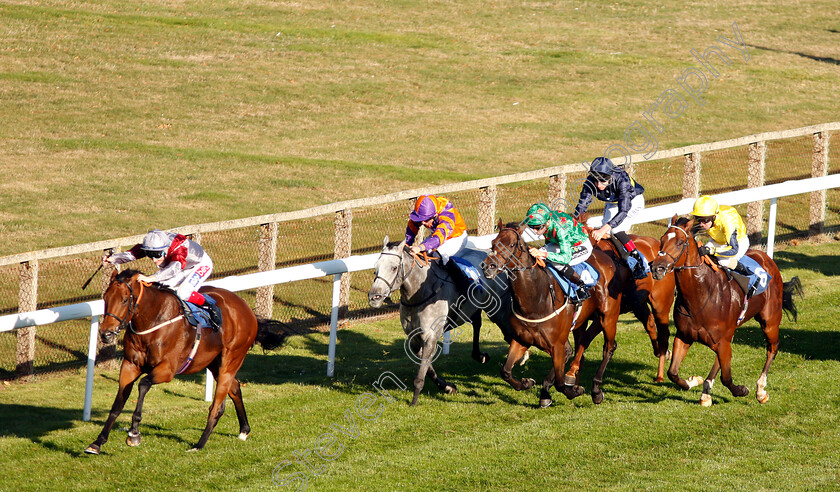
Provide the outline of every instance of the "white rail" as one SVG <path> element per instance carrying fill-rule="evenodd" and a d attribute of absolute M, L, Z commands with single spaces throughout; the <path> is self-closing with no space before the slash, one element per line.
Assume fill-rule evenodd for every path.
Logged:
<path fill-rule="evenodd" d="M 274 270 L 224 278 L 206 283 L 236 292 L 271 285 L 324 277 L 334 275 L 327 372 L 328 377 L 334 376 L 335 349 L 337 332 L 338 296 L 341 274 L 372 269 L 379 254 L 375 253 Z M 0 333 L 30 326 L 41 326 L 62 321 L 91 318 L 90 337 L 88 351 L 87 374 L 83 420 L 90 420 L 94 368 L 98 333 L 98 319 L 104 312 L 104 301 L 93 301 L 28 312 L 0 316 Z M 772 258 L 774 246 L 777 198 L 840 187 L 840 174 L 823 177 L 804 179 L 714 195 L 720 203 L 735 205 L 757 201 L 771 200 L 768 224 L 767 252 Z M 685 215 L 691 211 L 694 199 L 687 198 L 674 203 L 646 208 L 639 216 L 638 223 L 642 223 L 669 218 L 675 214 Z M 471 238 L 468 245 L 475 248 L 488 249 L 495 234 Z M 205 395 L 208 402 L 212 395 L 212 377 L 208 371 Z"/>

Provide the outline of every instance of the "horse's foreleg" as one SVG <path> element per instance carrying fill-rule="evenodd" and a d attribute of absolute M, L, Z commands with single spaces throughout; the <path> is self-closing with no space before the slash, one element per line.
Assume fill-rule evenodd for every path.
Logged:
<path fill-rule="evenodd" d="M 584 359 L 584 354 L 589 345 L 594 338 L 601 330 L 600 325 L 596 320 L 591 323 L 585 322 L 573 331 L 576 349 L 575 356 L 570 365 L 569 370 L 565 373 L 563 382 L 566 388 L 562 389 L 558 388 L 559 391 L 563 391 L 567 396 L 572 395 L 571 398 L 578 396 L 583 393 L 583 388 L 579 386 L 579 375 Z M 564 348 L 564 355 L 568 354 Z M 571 390 L 565 389 L 570 387 Z"/>
<path fill-rule="evenodd" d="M 667 373 L 670 380 L 676 384 L 682 389 L 687 390 L 702 383 L 703 379 L 698 376 L 693 376 L 687 381 L 683 379 L 679 376 L 679 368 L 692 343 L 685 341 L 677 335 L 674 339 L 671 362 Z"/>
<path fill-rule="evenodd" d="M 720 370 L 720 363 L 716 353 L 712 368 L 711 368 L 707 377 L 703 382 L 703 388 L 700 402 L 701 406 L 707 407 L 712 405 L 712 398 L 710 393 L 713 387 L 716 378 Z"/>
<path fill-rule="evenodd" d="M 138 367 L 124 359 L 120 368 L 119 387 L 115 399 L 103 429 L 95 441 L 84 450 L 87 454 L 99 454 L 102 445 L 107 442 L 110 433 L 117 418 L 120 414 L 131 392 L 134 383 L 141 373 Z"/>
<path fill-rule="evenodd" d="M 615 338 L 616 332 L 616 320 L 607 321 L 602 325 L 608 328 L 603 329 L 604 335 L 604 343 L 602 361 L 596 374 L 593 380 L 592 399 L 595 404 L 599 404 L 603 401 L 604 397 L 603 393 L 600 387 L 605 370 L 613 355 L 617 347 Z"/>
<path fill-rule="evenodd" d="M 718 345 L 717 350 L 716 350 L 720 366 L 721 378 L 721 382 L 729 389 L 733 396 L 738 397 L 742 397 L 748 395 L 749 391 L 747 387 L 742 385 L 736 385 L 733 383 L 731 371 L 731 344 L 729 340 L 722 340 Z"/>
<path fill-rule="evenodd" d="M 414 380 L 414 394 L 410 406 L 416 406 L 421 392 L 424 386 L 426 376 L 431 366 L 432 359 L 434 358 L 437 347 L 437 335 L 433 332 L 423 336 L 423 343 L 417 353 L 420 359 L 419 368 Z"/>
<path fill-rule="evenodd" d="M 524 354 L 527 350 L 527 347 L 512 339 L 509 349 L 506 361 L 500 373 L 502 379 L 512 386 L 515 390 L 519 391 L 531 388 L 536 382 L 532 379 L 528 378 L 520 381 L 512 376 L 512 367 Z"/>
<path fill-rule="evenodd" d="M 174 376 L 174 372 L 168 364 L 162 364 L 155 367 L 147 376 L 142 379 L 138 385 L 138 396 L 136 408 L 132 416 L 132 424 L 129 430 L 126 440 L 126 444 L 133 447 L 138 446 L 142 440 L 139 431 L 139 425 L 142 419 L 142 410 L 145 397 L 152 385 L 171 381 Z"/>
<path fill-rule="evenodd" d="M 471 320 L 473 328 L 473 339 L 472 358 L 482 364 L 486 363 L 488 359 L 488 354 L 484 352 L 481 352 L 479 343 L 480 331 L 482 324 L 481 315 L 481 311 L 476 311 Z"/>
<path fill-rule="evenodd" d="M 540 407 L 545 408 L 549 407 L 552 403 L 552 399 L 550 394 L 550 390 L 555 383 L 556 375 L 553 365 L 551 369 L 543 381 L 543 385 L 540 392 Z M 571 356 L 570 352 L 566 350 L 566 355 L 567 357 Z"/>

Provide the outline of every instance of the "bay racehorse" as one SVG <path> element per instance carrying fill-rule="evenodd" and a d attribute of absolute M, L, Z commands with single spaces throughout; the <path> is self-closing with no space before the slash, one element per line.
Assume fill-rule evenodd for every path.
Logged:
<path fill-rule="evenodd" d="M 532 379 L 518 380 L 511 375 L 512 365 L 533 345 L 549 353 L 552 359 L 552 369 L 544 380 L 540 396 L 540 407 L 548 407 L 552 402 L 549 390 L 553 386 L 571 400 L 585 392 L 579 385 L 579 372 L 585 349 L 600 332 L 604 333 L 603 358 L 594 378 L 591 396 L 595 403 L 602 403 L 604 396 L 600 387 L 605 370 L 616 349 L 615 337 L 625 276 L 630 271 L 617 269 L 614 261 L 602 251 L 594 250 L 587 262 L 597 270 L 600 276 L 591 297 L 582 304 L 576 317 L 575 307 L 564 294 L 556 279 L 529 254 L 529 249 L 522 236 L 525 227 L 518 223 L 510 223 L 504 226 L 499 221 L 499 235 L 492 242 L 492 251 L 481 265 L 488 279 L 503 271 L 507 271 L 513 294 L 512 312 L 510 319 L 512 338 L 507 360 L 501 371 L 501 377 L 517 390 L 528 389 L 535 384 Z M 576 348 L 575 357 L 561 384 L 555 375 L 564 374 L 569 334 L 573 329 Z"/>
<path fill-rule="evenodd" d="M 675 278 L 673 272 L 669 271 L 660 279 L 654 279 L 651 274 L 642 279 L 634 279 L 632 275 L 627 275 L 621 307 L 621 314 L 631 312 L 644 326 L 651 340 L 654 354 L 659 359 L 655 382 L 663 382 L 666 360 L 668 355 L 670 330 L 669 325 L 671 310 L 675 297 Z M 649 264 L 655 259 L 659 249 L 659 242 L 654 238 L 629 234 L 640 253 L 646 258 Z M 605 239 L 598 241 L 593 241 L 594 246 L 611 255 L 619 268 L 627 268 L 622 261 L 618 260 L 619 256 L 612 242 Z"/>
<path fill-rule="evenodd" d="M 731 371 L 732 341 L 744 303 L 744 294 L 734 278 L 730 280 L 723 268 L 714 268 L 699 255 L 698 246 L 693 234 L 694 221 L 675 215 L 661 240 L 657 259 L 651 265 L 654 278 L 661 278 L 669 272 L 675 271 L 677 293 L 674 311 L 676 330 L 668 376 L 682 389 L 688 389 L 703 382 L 702 406 L 710 406 L 712 402 L 710 391 L 719 371 L 723 383 L 736 398 L 750 394 L 746 386 L 734 384 Z M 764 404 L 770 399 L 766 389 L 768 371 L 777 353 L 779 344 L 779 328 L 783 309 L 796 317 L 797 310 L 793 300 L 793 293 L 801 294 L 801 285 L 797 276 L 784 284 L 776 263 L 762 251 L 750 250 L 746 254 L 756 261 L 772 277 L 766 290 L 750 299 L 743 321 L 753 318 L 759 323 L 766 340 L 766 361 L 757 382 L 756 399 Z M 679 368 L 691 345 L 696 340 L 709 347 L 717 354 L 706 381 L 696 375 L 687 381 L 679 377 Z"/>
<path fill-rule="evenodd" d="M 427 374 L 441 390 L 449 394 L 457 392 L 456 386 L 439 377 L 432 364 L 439 354 L 438 342 L 445 331 L 450 330 L 470 321 L 473 326 L 473 358 L 483 363 L 488 355 L 479 351 L 478 338 L 481 325 L 481 310 L 485 311 L 490 319 L 501 328 L 505 338 L 509 339 L 508 315 L 510 311 L 510 292 L 505 275 L 492 282 L 483 282 L 485 289 L 481 290 L 471 287 L 465 295 L 460 294 L 445 268 L 432 258 L 413 256 L 405 245 L 405 241 L 389 242 L 387 235 L 383 242 L 383 249 L 375 265 L 375 277 L 369 292 L 369 304 L 375 308 L 380 307 L 386 298 L 396 291 L 400 290 L 400 319 L 404 332 L 408 335 L 406 352 L 419 366 L 414 382 L 414 394 L 411 406 L 416 405 Z M 465 251 L 458 256 L 476 255 L 482 259 L 487 254 L 477 250 Z"/>
<path fill-rule="evenodd" d="M 135 381 L 143 374 L 148 374 L 139 382 L 137 404 L 126 441 L 129 446 L 138 446 L 141 440 L 139 430 L 144 399 L 152 385 L 171 381 L 176 374 L 190 374 L 209 369 L 217 382 L 204 431 L 192 450 L 202 449 L 224 411 L 225 400 L 228 395 L 234 403 L 240 427 L 239 439 L 245 440 L 250 431 L 237 375 L 246 355 L 257 339 L 266 350 L 282 344 L 284 336 L 271 332 L 270 327 L 281 323 L 270 320 L 258 320 L 250 307 L 237 295 L 227 290 L 205 286 L 200 291 L 205 295 L 210 295 L 221 309 L 224 321 L 221 330 L 197 329 L 186 321 L 181 302 L 173 291 L 157 284 L 146 284 L 137 280 L 138 273 L 134 269 L 112 274 L 110 283 L 104 294 L 105 314 L 99 328 L 100 337 L 104 343 L 111 343 L 122 329 L 126 329 L 123 358 L 120 370 L 118 391 L 103 429 L 95 441 L 84 450 L 88 454 L 99 454 L 130 394 Z"/>

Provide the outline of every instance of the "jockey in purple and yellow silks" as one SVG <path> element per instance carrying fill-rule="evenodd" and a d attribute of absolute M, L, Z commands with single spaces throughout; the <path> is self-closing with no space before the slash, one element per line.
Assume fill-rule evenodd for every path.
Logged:
<path fill-rule="evenodd" d="M 417 198 L 414 209 L 410 214 L 406 232 L 405 242 L 415 254 L 424 251 L 428 252 L 437 251 L 441 258 L 442 263 L 446 266 L 451 256 L 456 256 L 465 246 L 468 236 L 463 218 L 448 199 L 431 195 L 425 195 Z M 414 244 L 421 224 L 433 232 L 419 245 Z"/>

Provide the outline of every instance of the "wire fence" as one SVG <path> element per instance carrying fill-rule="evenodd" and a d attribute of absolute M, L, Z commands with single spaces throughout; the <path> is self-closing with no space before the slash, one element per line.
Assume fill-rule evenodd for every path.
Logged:
<path fill-rule="evenodd" d="M 294 212 L 225 223 L 177 228 L 200 243 L 214 260 L 213 279 L 379 251 L 386 235 L 392 240 L 403 239 L 408 214 L 416 197 L 426 193 L 444 194 L 461 212 L 472 235 L 490 233 L 496 221 L 519 221 L 533 202 L 547 201 L 571 213 L 587 171 L 580 165 L 567 165 L 538 172 L 400 193 Z M 739 139 L 729 146 L 722 143 L 667 151 L 656 160 L 643 161 L 634 157 L 631 175 L 645 187 L 646 206 L 660 205 L 698 194 L 715 194 L 749 187 L 840 172 L 840 146 L 828 147 L 828 130 L 840 129 L 840 123 L 812 127 Z M 68 254 L 53 254 L 50 250 L 0 259 L 0 315 L 99 299 L 110 277 L 103 271 L 85 292 L 80 287 L 97 268 L 104 251 L 129 249 L 143 235 L 70 248 Z M 0 333 L 0 379 L 25 378 L 84 366 L 90 323 L 81 320 Z M 332 277 L 324 277 L 238 293 L 261 315 L 281 320 L 298 333 L 328 328 L 331 308 Z M 779 199 L 776 235 L 778 243 L 836 232 L 840 227 L 840 189 L 823 192 L 824 201 L 806 194 Z M 369 308 L 367 294 L 373 279 L 372 273 L 356 273 L 343 276 L 341 317 L 344 323 L 395 315 L 399 302 L 398 292 L 382 309 Z M 769 208 L 759 203 L 736 207 L 749 223 L 758 246 L 765 233 Z M 633 233 L 660 237 L 666 221 L 635 225 Z M 156 267 L 146 258 L 130 265 L 150 274 Z M 115 347 L 100 347 L 100 359 L 112 359 L 119 355 Z M 603 210 L 596 200 L 590 211 L 594 216 Z"/>

